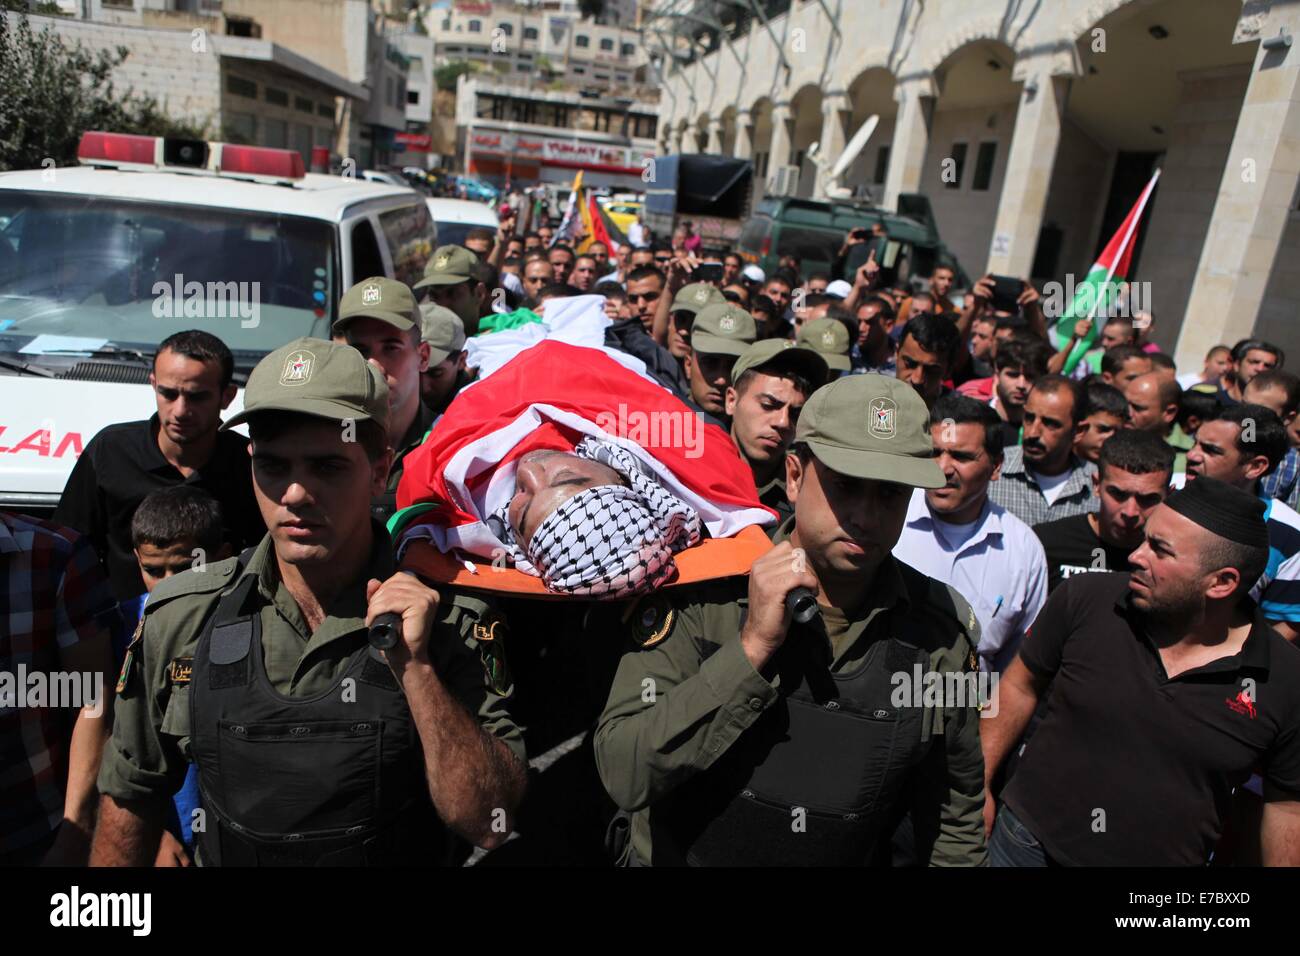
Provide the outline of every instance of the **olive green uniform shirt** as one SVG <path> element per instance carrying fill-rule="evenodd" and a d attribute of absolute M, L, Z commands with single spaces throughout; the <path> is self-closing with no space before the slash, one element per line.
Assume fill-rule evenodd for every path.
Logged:
<path fill-rule="evenodd" d="M 778 476 L 757 489 L 760 502 L 778 512 L 777 524 L 772 526 L 768 530 L 769 537 L 774 538 L 782 524 L 793 515 L 794 509 L 788 499 L 786 490 L 787 486 L 784 467 L 781 467 Z"/>
<path fill-rule="evenodd" d="M 368 579 L 386 580 L 394 572 L 390 539 L 381 527 L 374 525 L 374 541 L 366 571 L 326 609 L 327 615 L 314 633 L 279 576 L 270 535 L 263 538 L 241 573 L 234 558 L 184 572 L 160 582 L 150 595 L 119 681 L 112 735 L 106 747 L 98 780 L 99 790 L 119 801 L 169 799 L 182 784 L 190 757 L 190 696 L 189 669 L 204 622 L 216 609 L 219 600 L 244 574 L 258 577 L 251 601 L 258 603 L 266 674 L 275 691 L 290 698 L 309 698 L 324 692 L 343 675 L 353 654 L 367 642 L 365 589 Z M 491 642 L 478 640 L 499 617 L 483 600 L 441 589 L 438 617 L 429 639 L 428 652 L 439 678 L 491 736 L 502 739 L 522 762 L 525 758 L 522 734 L 506 710 L 511 691 L 499 642 L 505 627 L 497 626 Z M 494 687 L 489 685 L 488 670 L 495 672 Z"/>
<path fill-rule="evenodd" d="M 665 590 L 643 600 L 628 616 L 628 633 L 634 647 L 621 660 L 593 741 L 601 779 L 615 803 L 632 814 L 631 847 L 641 862 L 652 862 L 655 840 L 674 841 L 666 829 L 657 828 L 654 805 L 663 796 L 712 765 L 778 699 L 779 677 L 772 684 L 750 664 L 738 640 L 748 591 L 748 578 L 736 577 Z M 854 614 L 822 608 L 832 673 L 855 669 L 876 641 L 892 636 L 928 650 L 930 671 L 968 673 L 977 668 L 978 624 L 967 602 L 948 585 L 929 578 L 926 607 L 911 607 L 901 565 L 890 557 L 864 587 L 868 597 Z M 925 841 L 931 865 L 983 865 L 986 854 L 983 830 L 984 766 L 979 739 L 978 701 L 963 707 L 929 707 L 921 724 L 922 741 L 942 734 L 943 740 L 914 770 L 910 792 L 938 797 L 939 820 L 915 820 L 919 842 L 924 831 L 933 832 L 933 842 Z M 785 522 L 774 538 L 787 539 L 794 521 Z M 807 629 L 791 639 L 813 636 Z"/>
<path fill-rule="evenodd" d="M 396 511 L 396 494 L 404 469 L 405 456 L 423 443 L 436 417 L 435 413 L 421 402 L 417 407 L 417 414 L 411 425 L 394 450 L 394 460 L 389 472 L 385 492 L 372 501 L 372 517 L 381 523 L 386 523 Z"/>

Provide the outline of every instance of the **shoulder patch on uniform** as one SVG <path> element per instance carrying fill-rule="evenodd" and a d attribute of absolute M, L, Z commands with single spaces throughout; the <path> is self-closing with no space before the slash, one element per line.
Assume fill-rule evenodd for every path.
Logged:
<path fill-rule="evenodd" d="M 677 616 L 676 610 L 663 595 L 653 594 L 645 597 L 631 608 L 629 618 L 630 631 L 633 642 L 639 648 L 644 650 L 654 647 L 663 641 L 671 632 Z"/>
<path fill-rule="evenodd" d="M 225 587 L 232 579 L 238 566 L 238 558 L 231 558 L 204 565 L 200 568 L 193 568 L 167 578 L 157 584 L 145 605 L 146 615 L 162 603 L 183 595 L 215 592 Z"/>
<path fill-rule="evenodd" d="M 116 691 L 119 695 L 124 692 L 129 682 L 131 670 L 133 666 L 136 651 L 141 641 L 144 624 L 144 618 L 143 613 L 137 624 L 127 648 L 116 686 Z"/>

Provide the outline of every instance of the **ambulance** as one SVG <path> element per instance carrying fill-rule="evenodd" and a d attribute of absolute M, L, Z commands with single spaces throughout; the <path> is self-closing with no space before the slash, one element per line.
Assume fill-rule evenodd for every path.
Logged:
<path fill-rule="evenodd" d="M 89 131 L 78 145 L 79 166 L 0 173 L 0 509 L 47 516 L 56 504 L 75 460 L 98 430 L 112 423 L 149 418 L 156 409 L 148 378 L 157 344 L 174 332 L 198 328 L 215 334 L 232 349 L 240 386 L 260 357 L 298 336 L 328 337 L 339 299 L 347 287 L 368 276 L 384 275 L 415 283 L 435 245 L 435 227 L 422 196 L 407 187 L 306 172 L 297 151 Z M 242 394 L 225 414 L 233 415 L 241 405 Z"/>

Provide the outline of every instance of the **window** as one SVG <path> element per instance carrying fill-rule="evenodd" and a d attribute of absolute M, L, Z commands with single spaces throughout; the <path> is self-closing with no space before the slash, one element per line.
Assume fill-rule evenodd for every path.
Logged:
<path fill-rule="evenodd" d="M 306 124 L 295 123 L 292 128 L 293 138 L 292 147 L 302 155 L 305 164 L 310 165 L 310 157 L 312 145 L 312 127 Z"/>
<path fill-rule="evenodd" d="M 287 92 L 270 87 L 266 87 L 264 93 L 266 102 L 279 106 L 283 106 L 287 107 L 289 103 L 289 97 Z"/>
<path fill-rule="evenodd" d="M 600 50 L 607 52 L 612 52 L 614 49 L 614 41 L 609 38 L 604 38 L 600 40 Z"/>
<path fill-rule="evenodd" d="M 879 148 L 877 155 L 873 179 L 873 183 L 882 184 L 886 181 L 891 150 L 890 146 L 886 145 Z"/>
<path fill-rule="evenodd" d="M 288 144 L 288 125 L 285 120 L 264 119 L 264 130 L 263 145 L 276 148 L 286 148 Z"/>
<path fill-rule="evenodd" d="M 407 105 L 414 106 L 418 106 L 420 102 L 420 97 L 419 90 L 407 89 Z"/>
<path fill-rule="evenodd" d="M 394 266 L 394 277 L 408 285 L 413 285 L 422 278 L 425 265 L 433 249 L 433 228 L 426 204 L 420 201 L 411 205 L 383 212 L 379 215 L 380 227 Z"/>
<path fill-rule="evenodd" d="M 295 97 L 295 108 L 299 111 L 310 114 L 314 112 L 314 103 L 309 99 L 302 97 Z"/>
<path fill-rule="evenodd" d="M 571 72 L 577 75 L 585 75 L 585 68 L 580 66 L 574 66 Z"/>
<path fill-rule="evenodd" d="M 481 21 L 477 20 L 470 20 L 468 26 L 468 32 L 473 33 L 480 33 L 482 26 Z"/>
<path fill-rule="evenodd" d="M 525 27 L 523 34 L 523 39 L 536 41 L 539 37 L 539 32 L 537 28 L 531 27 Z"/>
<path fill-rule="evenodd" d="M 580 35 L 575 37 L 575 46 L 582 48 L 588 48 L 590 45 L 590 37 L 585 35 Z"/>
<path fill-rule="evenodd" d="M 941 173 L 946 189 L 959 189 L 962 178 L 968 147 L 967 143 L 954 143 L 951 150 L 951 163 L 944 161 L 941 165 Z"/>
<path fill-rule="evenodd" d="M 233 111 L 227 111 L 225 117 L 225 131 L 222 136 L 238 144 L 253 144 L 256 140 L 256 119 L 253 114 Z"/>
<path fill-rule="evenodd" d="M 240 96 L 250 98 L 256 98 L 257 94 L 257 83 L 233 75 L 227 77 L 226 89 L 229 93 Z"/>
<path fill-rule="evenodd" d="M 513 36 L 513 25 L 509 23 L 500 23 L 498 26 L 502 34 L 508 37 Z"/>
<path fill-rule="evenodd" d="M 633 56 L 635 52 L 635 48 L 634 44 L 628 43 L 623 43 L 621 46 L 621 56 L 625 57 L 629 57 Z"/>
<path fill-rule="evenodd" d="M 370 276 L 380 276 L 385 274 L 385 270 L 377 241 L 373 229 L 368 220 L 360 219 L 353 228 L 351 236 L 352 277 L 357 280 Z"/>
<path fill-rule="evenodd" d="M 333 104 L 328 104 L 322 103 L 317 105 L 317 115 L 328 119 L 333 120 L 335 111 Z"/>
<path fill-rule="evenodd" d="M 976 165 L 973 178 L 972 189 L 978 191 L 986 191 L 990 187 L 996 155 L 997 142 L 981 142 L 977 154 Z"/>

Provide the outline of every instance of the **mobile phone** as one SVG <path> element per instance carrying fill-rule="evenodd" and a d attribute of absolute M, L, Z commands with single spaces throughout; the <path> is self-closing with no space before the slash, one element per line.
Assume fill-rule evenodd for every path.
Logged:
<path fill-rule="evenodd" d="M 692 281 L 711 283 L 716 283 L 722 280 L 724 267 L 722 263 L 718 262 L 705 262 L 696 267 L 692 274 Z"/>
<path fill-rule="evenodd" d="M 991 304 L 994 311 L 1015 313 L 1019 311 L 1018 299 L 1023 290 L 1023 285 L 1020 279 L 1002 275 L 991 275 L 990 277 L 993 281 L 993 294 Z"/>

